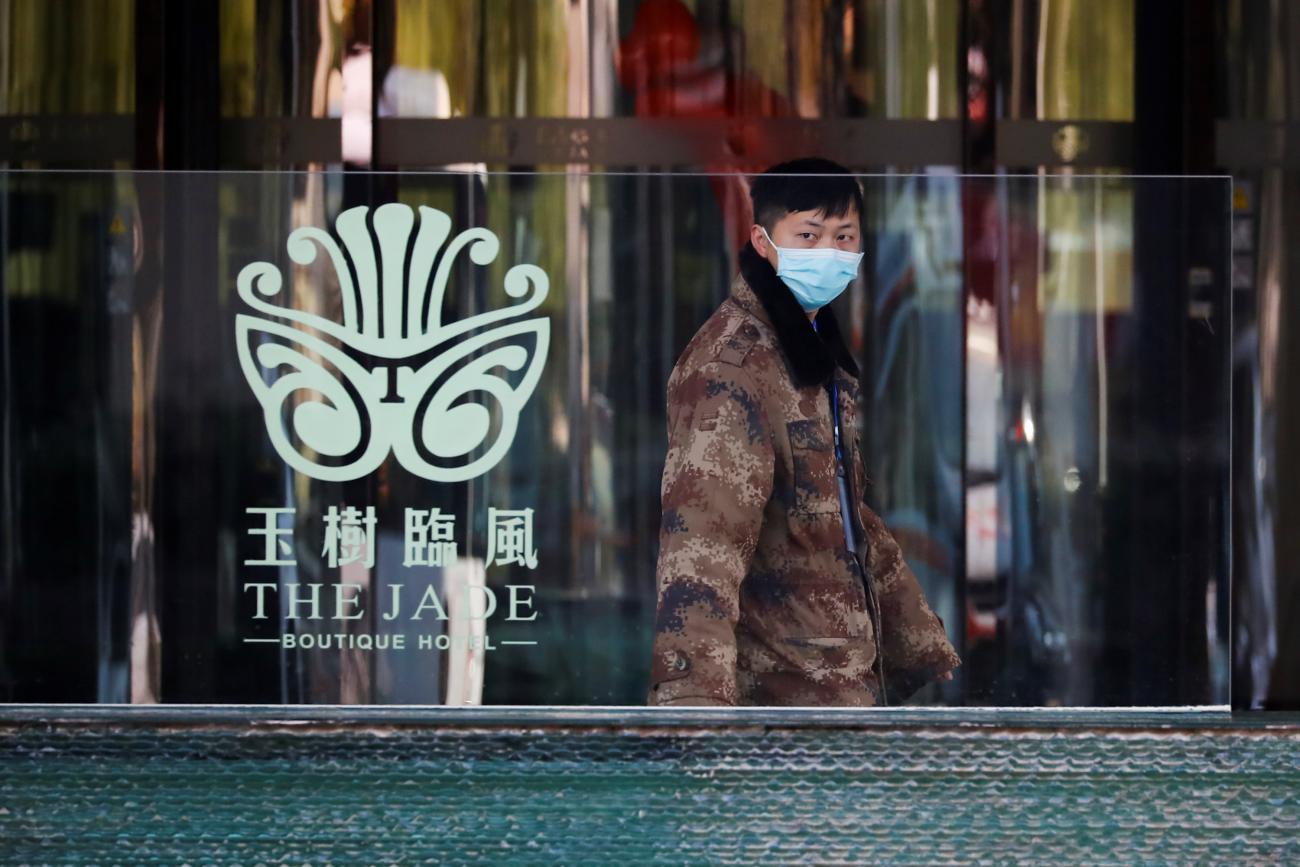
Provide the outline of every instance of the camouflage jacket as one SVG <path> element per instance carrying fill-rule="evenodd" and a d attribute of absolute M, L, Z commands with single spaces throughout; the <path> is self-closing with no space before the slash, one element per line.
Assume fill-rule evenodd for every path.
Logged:
<path fill-rule="evenodd" d="M 765 260 L 747 246 L 730 294 L 689 343 L 669 378 L 667 393 L 669 446 L 662 479 L 657 608 L 648 703 L 811 706 L 895 704 L 960 662 L 890 532 L 861 498 L 866 480 L 857 434 L 857 369 L 828 307 L 818 313 L 816 331 Z M 840 503 L 828 383 L 832 375 L 838 383 L 845 464 L 851 466 L 849 500 L 856 505 L 856 556 L 847 549 Z"/>

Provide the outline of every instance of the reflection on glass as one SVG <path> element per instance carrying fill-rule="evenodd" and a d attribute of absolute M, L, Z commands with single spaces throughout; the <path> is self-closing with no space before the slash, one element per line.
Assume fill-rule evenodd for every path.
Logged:
<path fill-rule="evenodd" d="M 679 0 L 615 0 L 592 4 L 585 12 L 555 4 L 394 0 L 395 42 L 393 64 L 383 79 L 380 114 L 395 117 L 784 117 L 878 116 L 937 119 L 957 116 L 957 0 L 862 0 L 820 7 L 765 0 L 726 0 L 720 3 L 696 3 Z"/>
<path fill-rule="evenodd" d="M 1135 3 L 1131 0 L 1099 0 L 1085 4 L 1062 0 L 1013 0 L 1007 11 L 1008 91 L 1005 95 L 1005 117 L 1020 119 L 1091 121 L 1133 121 L 1134 114 Z M 990 75 L 989 60 L 981 53 L 971 58 L 973 78 L 982 79 Z M 980 105 L 981 115 L 992 110 L 986 103 Z"/>
<path fill-rule="evenodd" d="M 8 173 L 4 177 L 4 380 L 4 700 L 555 704 L 641 704 L 648 677 L 667 375 L 686 342 L 724 296 L 735 266 L 713 178 L 685 174 L 368 174 L 370 197 L 345 196 L 345 173 L 183 174 Z M 1137 212 L 1161 226 L 1226 224 L 1226 213 L 1185 211 L 1188 201 L 1221 201 L 1222 179 L 980 178 L 937 173 L 862 178 L 867 201 L 865 274 L 837 305 L 863 369 L 862 434 L 871 503 L 891 527 L 967 665 L 918 701 L 1018 704 L 1204 703 L 1222 700 L 1223 639 L 1207 632 L 1206 593 L 1226 575 L 1184 546 L 1227 525 L 1206 503 L 1226 492 L 1226 392 L 1221 381 L 1203 384 L 1209 423 L 1198 422 L 1155 386 L 1182 369 L 1168 342 L 1185 320 L 1151 305 L 1186 282 L 1169 259 L 1144 255 Z M 358 461 L 344 409 L 356 401 L 387 419 L 385 448 L 426 435 L 410 413 L 445 413 L 421 453 L 382 456 L 374 472 L 326 479 L 287 460 L 270 435 L 284 426 L 297 453 L 335 467 Z M 483 456 L 506 423 L 501 388 L 519 388 L 535 351 L 541 375 L 518 409 L 512 446 L 480 474 L 442 482 L 419 467 Z M 457 372 L 496 351 L 489 380 L 439 380 L 435 395 L 478 381 L 461 402 L 422 408 L 408 398 L 421 371 Z M 549 325 L 544 347 L 509 309 L 532 297 L 522 266 L 546 275 L 547 290 L 533 313 Z M 316 365 L 328 375 L 271 401 L 259 390 Z M 469 329 L 425 350 L 406 343 L 427 322 Z M 1199 355 L 1226 353 L 1225 336 L 1191 320 Z M 1186 511 L 1134 507 L 1159 492 L 1186 491 Z M 409 243 L 389 244 L 373 221 L 410 218 Z M 445 268 L 445 289 L 435 309 L 409 307 Z M 450 252 L 467 229 L 495 241 Z M 961 377 L 961 357 L 996 374 Z M 463 357 L 452 350 L 479 334 L 488 341 Z M 347 322 L 379 341 L 362 344 L 342 329 Z M 439 243 L 415 241 L 440 219 Z"/>
<path fill-rule="evenodd" d="M 1249 165 L 1226 165 L 1235 178 L 1232 201 L 1234 373 L 1233 432 L 1234 489 L 1233 494 L 1233 703 L 1235 707 L 1293 708 L 1300 704 L 1300 655 L 1294 631 L 1288 628 L 1300 599 L 1296 592 L 1297 552 L 1279 529 L 1293 523 L 1297 508 L 1295 490 L 1295 413 L 1288 410 L 1288 397 L 1297 390 L 1289 384 L 1285 347 L 1296 339 L 1283 300 L 1294 293 L 1296 222 L 1291 212 L 1295 198 L 1295 169 L 1284 165 L 1261 165 L 1253 159 Z M 1217 8 L 1224 52 L 1220 73 L 1224 138 L 1267 151 L 1256 123 L 1294 123 L 1300 112 L 1293 83 L 1300 74 L 1300 53 L 1295 50 L 1300 17 L 1290 4 L 1256 4 L 1233 0 Z"/>
<path fill-rule="evenodd" d="M 1044 119 L 1087 120 L 1133 120 L 1134 0 L 1101 0 L 1086 4 L 1072 3 L 1067 0 L 1039 0 L 1037 44 L 1037 117 Z"/>
<path fill-rule="evenodd" d="M 220 5 L 219 44 L 221 117 L 226 118 L 272 117 L 341 117 L 344 94 L 343 69 L 349 35 L 358 28 L 353 18 L 366 12 L 366 5 L 335 0 L 314 0 L 310 2 L 260 3 L 255 0 L 239 0 Z"/>
<path fill-rule="evenodd" d="M 868 478 L 867 498 L 894 533 L 932 607 L 948 626 L 950 640 L 958 642 L 963 618 L 960 605 L 962 509 L 961 471 L 961 295 L 962 283 L 960 185 L 955 173 L 939 171 L 925 176 L 872 177 L 866 185 L 868 261 L 873 263 L 871 279 L 850 289 L 870 297 L 852 297 L 849 317 L 863 372 L 864 442 Z M 941 685 L 945 701 L 958 701 L 960 682 Z M 954 672 L 959 680 L 966 675 L 965 666 Z"/>
<path fill-rule="evenodd" d="M 135 107 L 135 3 L 131 0 L 73 0 L 52 4 L 39 0 L 6 0 L 0 7 L 5 26 L 2 31 L 5 71 L 0 80 L 0 115 L 79 114 L 130 114 Z"/>
<path fill-rule="evenodd" d="M 1176 213 L 1205 244 L 1192 263 L 1220 261 L 1225 218 L 1211 204 L 1199 211 L 1174 180 L 1065 176 L 1018 179 L 987 189 L 968 181 L 967 214 L 973 213 L 966 268 L 972 297 L 967 323 L 968 395 L 967 562 L 971 609 L 967 642 L 980 660 L 971 675 L 973 696 L 1001 704 L 1114 704 L 1170 701 L 1175 694 L 1195 702 L 1226 702 L 1225 639 L 1217 606 L 1227 576 L 1221 496 L 1227 434 L 1219 409 L 1211 426 L 1201 419 L 1204 407 L 1227 399 L 1219 264 L 1192 266 L 1180 275 L 1147 218 Z M 1182 515 L 1183 530 L 1144 516 L 1154 513 Z M 1206 476 L 1203 460 L 1217 468 Z"/>

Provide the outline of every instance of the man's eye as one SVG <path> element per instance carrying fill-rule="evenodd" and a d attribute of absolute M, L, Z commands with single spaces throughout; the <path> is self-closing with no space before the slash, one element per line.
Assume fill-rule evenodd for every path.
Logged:
<path fill-rule="evenodd" d="M 803 233 L 798 233 L 798 237 L 805 240 L 810 240 L 814 238 L 813 233 L 809 232 L 801 232 Z"/>

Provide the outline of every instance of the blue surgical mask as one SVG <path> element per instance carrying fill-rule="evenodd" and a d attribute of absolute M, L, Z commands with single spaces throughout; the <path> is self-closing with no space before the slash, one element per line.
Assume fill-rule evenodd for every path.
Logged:
<path fill-rule="evenodd" d="M 839 295 L 856 276 L 863 254 L 844 251 L 834 248 L 797 248 L 776 246 L 764 227 L 759 227 L 777 253 L 778 262 L 776 273 L 782 279 L 805 311 L 811 311 L 826 305 Z"/>

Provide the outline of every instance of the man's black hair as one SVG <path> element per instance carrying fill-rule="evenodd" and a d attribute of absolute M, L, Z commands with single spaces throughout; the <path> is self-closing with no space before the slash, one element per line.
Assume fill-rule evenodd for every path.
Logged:
<path fill-rule="evenodd" d="M 774 165 L 753 180 L 750 191 L 755 222 L 771 232 L 776 222 L 794 211 L 822 211 L 829 217 L 842 217 L 855 208 L 860 221 L 864 210 L 862 189 L 846 167 L 827 159 L 811 157 L 798 159 Z"/>

